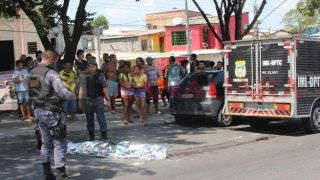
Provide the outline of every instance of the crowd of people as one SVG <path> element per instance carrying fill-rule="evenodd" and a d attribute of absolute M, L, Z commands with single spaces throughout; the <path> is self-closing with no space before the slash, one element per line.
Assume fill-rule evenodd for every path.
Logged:
<path fill-rule="evenodd" d="M 104 113 L 106 109 L 112 113 L 116 113 L 116 99 L 121 98 L 123 109 L 123 123 L 126 125 L 133 123 L 131 115 L 133 110 L 132 105 L 136 103 L 136 109 L 138 117 L 138 121 L 142 126 L 147 126 L 147 116 L 152 113 L 160 114 L 159 107 L 159 97 L 161 97 L 164 106 L 167 106 L 174 87 L 178 85 L 179 81 L 188 74 L 187 68 L 189 61 L 184 59 L 178 64 L 175 57 L 171 56 L 169 59 L 169 65 L 163 69 L 159 69 L 151 56 L 145 59 L 140 57 L 136 58 L 135 65 L 132 67 L 130 62 L 122 60 L 118 61 L 116 55 L 104 53 L 103 58 L 104 62 L 99 69 L 96 57 L 91 54 L 87 54 L 82 50 L 77 50 L 75 61 L 66 61 L 60 60 L 55 64 L 51 68 L 57 71 L 65 87 L 76 95 L 77 99 L 66 100 L 63 105 L 63 110 L 66 114 L 66 119 L 70 121 L 75 121 L 75 114 L 81 112 L 85 113 L 87 121 L 87 127 L 89 134 L 89 139 L 94 141 L 94 113 L 96 113 L 103 137 L 106 137 L 106 120 Z M 30 71 L 41 63 L 42 55 L 42 51 L 37 51 L 35 59 L 21 55 L 20 59 L 16 61 L 16 68 L 13 74 L 13 79 L 17 96 L 19 107 L 23 120 L 29 119 L 35 121 L 31 106 L 28 88 L 28 77 Z M 224 65 L 219 61 L 215 67 L 215 62 L 203 61 L 198 61 L 196 54 L 191 54 L 191 64 L 190 69 L 191 73 L 212 70 L 221 70 Z M 150 110 L 151 104 L 153 101 L 153 108 Z"/>
<path fill-rule="evenodd" d="M 50 165 L 50 153 L 52 148 L 54 148 L 55 154 L 55 165 L 60 176 L 66 176 L 65 170 L 66 144 L 66 129 L 65 120 L 72 122 L 76 120 L 76 113 L 85 113 L 87 124 L 87 129 L 90 142 L 95 140 L 95 126 L 94 119 L 95 113 L 100 127 L 101 140 L 107 140 L 107 121 L 105 115 L 106 110 L 112 113 L 119 112 L 116 106 L 116 99 L 121 97 L 121 103 L 123 107 L 123 124 L 135 123 L 132 119 L 133 104 L 135 104 L 138 119 L 137 122 L 143 126 L 147 126 L 147 116 L 150 114 L 160 114 L 159 107 L 159 97 L 161 97 L 164 106 L 170 103 L 173 90 L 188 73 L 188 65 L 189 61 L 183 60 L 178 64 L 174 56 L 169 57 L 169 65 L 161 70 L 156 64 L 152 56 L 145 59 L 137 57 L 133 67 L 129 61 L 122 60 L 118 61 L 116 55 L 104 53 L 102 67 L 98 67 L 98 59 L 91 54 L 87 54 L 82 50 L 77 51 L 75 60 L 61 60 L 61 57 L 55 52 L 50 50 L 45 52 L 37 51 L 35 59 L 21 55 L 20 59 L 16 61 L 16 68 L 13 73 L 14 91 L 17 96 L 17 100 L 22 120 L 31 119 L 36 125 L 36 132 L 38 143 L 38 149 L 41 149 L 41 155 L 43 163 L 44 172 L 46 177 L 53 177 Z M 218 62 L 216 66 L 214 62 L 198 61 L 197 57 L 194 53 L 191 57 L 190 73 L 212 70 L 222 70 L 223 66 L 222 62 Z M 151 110 L 151 101 L 154 105 Z"/>
<path fill-rule="evenodd" d="M 103 58 L 104 62 L 99 69 L 96 57 L 89 53 L 85 55 L 84 51 L 80 49 L 76 54 L 76 59 L 73 61 L 66 61 L 60 60 L 52 68 L 58 72 L 65 86 L 71 91 L 77 95 L 77 99 L 69 100 L 65 101 L 63 107 L 64 111 L 67 115 L 67 119 L 71 121 L 75 121 L 75 114 L 78 112 L 85 112 L 88 124 L 92 124 L 93 118 L 93 110 L 96 110 L 98 115 L 98 121 L 101 122 L 103 117 L 102 113 L 106 107 L 112 113 L 116 113 L 116 99 L 121 97 L 124 110 L 123 121 L 125 125 L 132 123 L 131 116 L 132 106 L 135 101 L 140 124 L 147 125 L 146 116 L 152 112 L 159 113 L 159 95 L 165 107 L 167 106 L 172 88 L 177 85 L 182 78 L 187 75 L 189 60 L 183 60 L 178 64 L 175 57 L 171 56 L 169 59 L 169 65 L 161 70 L 156 66 L 153 57 L 146 58 L 146 63 L 142 57 L 136 57 L 135 66 L 131 67 L 131 63 L 123 60 L 118 61 L 116 55 L 104 53 Z M 15 84 L 19 107 L 23 120 L 29 119 L 34 120 L 28 93 L 28 73 L 41 62 L 42 51 L 37 51 L 35 59 L 21 55 L 20 59 L 16 61 L 16 68 L 13 74 L 13 81 Z M 192 54 L 191 58 L 190 73 L 213 70 L 223 70 L 223 64 L 220 60 L 216 65 L 214 61 L 201 61 L 197 60 L 197 55 Z M 102 95 L 107 101 L 96 100 L 92 102 L 87 99 Z M 154 105 L 153 111 L 150 111 L 150 102 L 152 101 Z M 88 127 L 88 130 L 93 128 Z"/>

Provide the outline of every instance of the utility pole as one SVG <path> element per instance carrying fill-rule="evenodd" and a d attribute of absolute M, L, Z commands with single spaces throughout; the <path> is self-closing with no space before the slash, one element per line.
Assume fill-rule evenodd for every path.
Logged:
<path fill-rule="evenodd" d="M 260 24 L 259 20 L 257 20 L 254 27 L 255 37 L 257 39 L 259 39 L 259 22 Z M 254 18 L 256 16 L 258 9 L 257 4 L 257 0 L 254 0 Z"/>
<path fill-rule="evenodd" d="M 188 0 L 185 0 L 185 10 L 186 16 L 185 14 L 186 20 L 185 19 L 186 23 L 186 32 L 187 48 L 187 57 L 189 62 L 188 65 L 188 72 L 190 72 L 191 66 L 191 60 L 190 56 L 191 52 L 191 45 L 190 30 L 189 22 L 188 9 Z"/>
<path fill-rule="evenodd" d="M 97 37 L 97 59 L 98 67 L 100 67 L 100 60 L 101 46 L 100 35 L 103 34 L 104 27 L 100 26 L 98 27 L 97 27 L 95 32 Z"/>

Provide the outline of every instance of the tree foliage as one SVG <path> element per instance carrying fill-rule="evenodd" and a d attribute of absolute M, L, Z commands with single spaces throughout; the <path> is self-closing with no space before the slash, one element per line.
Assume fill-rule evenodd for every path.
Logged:
<path fill-rule="evenodd" d="M 286 14 L 282 21 L 284 25 L 286 30 L 293 33 L 301 33 L 306 29 L 310 27 L 312 27 L 316 25 L 319 19 L 317 16 L 309 16 L 302 13 L 297 9 L 293 9 L 286 13 Z"/>
<path fill-rule="evenodd" d="M 100 26 L 107 28 L 108 28 L 109 24 L 109 23 L 106 17 L 102 15 L 100 15 L 95 18 L 94 19 L 92 23 L 92 26 L 95 27 L 102 27 Z"/>
<path fill-rule="evenodd" d="M 237 40 L 241 39 L 250 32 L 250 31 L 254 26 L 262 12 L 266 4 L 266 0 L 262 0 L 262 1 L 259 7 L 255 16 L 246 29 L 243 31 L 242 23 L 242 19 L 243 9 L 247 1 L 245 0 L 220 0 L 220 2 L 217 0 L 213 0 L 213 2 L 215 9 L 216 9 L 219 21 L 221 33 L 221 37 L 219 34 L 214 28 L 210 22 L 206 14 L 199 5 L 197 1 L 198 0 L 192 0 L 195 5 L 202 15 L 203 17 L 206 21 L 211 31 L 221 44 L 222 44 L 223 41 L 229 41 L 231 40 L 230 29 L 230 24 L 231 18 L 234 14 L 235 18 L 235 39 Z"/>
<path fill-rule="evenodd" d="M 63 28 L 63 34 L 65 42 L 65 50 L 64 55 L 65 59 L 71 61 L 74 59 L 77 46 L 81 36 L 84 27 L 90 20 L 90 13 L 86 12 L 86 7 L 88 0 L 79 0 L 78 8 L 77 9 L 75 18 L 71 19 L 67 14 L 69 8 L 70 0 L 7 0 L 0 0 L 0 16 L 7 18 L 16 16 L 16 15 L 19 10 L 23 10 L 29 18 L 33 23 L 36 29 L 40 39 L 45 49 L 54 49 L 53 45 L 49 39 L 49 32 L 51 28 L 56 27 L 61 24 Z"/>
<path fill-rule="evenodd" d="M 297 10 L 299 10 L 299 12 L 307 16 L 314 16 L 318 14 L 319 14 L 320 10 L 320 0 L 300 0 L 297 5 Z"/>

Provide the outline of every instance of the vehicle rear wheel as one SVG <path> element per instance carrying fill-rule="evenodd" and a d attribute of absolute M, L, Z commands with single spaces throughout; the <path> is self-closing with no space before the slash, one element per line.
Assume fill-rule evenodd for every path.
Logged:
<path fill-rule="evenodd" d="M 319 133 L 320 131 L 320 102 L 318 102 L 314 105 L 311 116 L 312 117 L 304 119 L 304 124 L 305 128 L 308 133 Z"/>
<path fill-rule="evenodd" d="M 249 119 L 248 122 L 251 127 L 255 129 L 263 129 L 267 127 L 270 121 L 268 120 L 256 118 L 255 119 L 251 118 L 253 119 Z"/>
<path fill-rule="evenodd" d="M 174 117 L 177 124 L 182 124 L 186 123 L 187 119 L 186 116 L 180 115 L 175 115 Z"/>
<path fill-rule="evenodd" d="M 232 116 L 228 115 L 224 115 L 223 113 L 223 109 L 222 107 L 219 111 L 218 116 L 219 117 L 215 118 L 218 125 L 222 127 L 224 127 L 231 126 L 231 125 L 233 121 L 233 120 Z"/>

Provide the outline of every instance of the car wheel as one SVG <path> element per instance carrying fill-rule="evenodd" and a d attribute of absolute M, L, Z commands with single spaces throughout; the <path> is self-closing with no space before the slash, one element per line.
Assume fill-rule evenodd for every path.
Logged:
<path fill-rule="evenodd" d="M 308 133 L 319 133 L 320 131 L 320 102 L 318 102 L 314 105 L 311 116 L 312 117 L 304 119 L 304 124 L 305 128 Z"/>
<path fill-rule="evenodd" d="M 175 115 L 174 117 L 177 124 L 182 124 L 186 123 L 187 120 L 185 116 L 179 115 Z"/>
<path fill-rule="evenodd" d="M 256 118 L 250 118 L 248 121 L 249 124 L 252 128 L 257 129 L 265 129 L 268 125 L 270 121 L 268 120 Z"/>
<path fill-rule="evenodd" d="M 232 116 L 228 115 L 224 115 L 223 112 L 223 108 L 222 108 L 219 110 L 218 117 L 215 118 L 218 125 L 222 127 L 226 127 L 231 125 L 233 121 L 233 120 Z"/>

